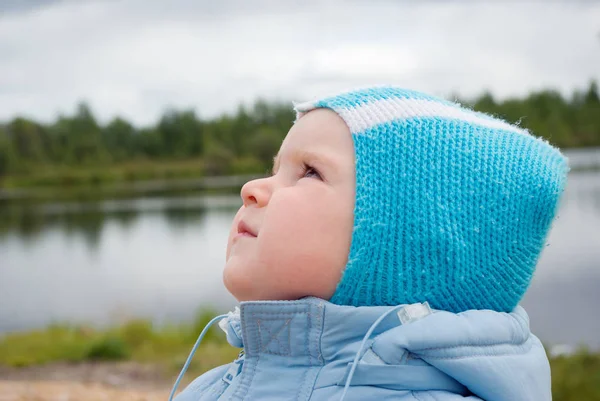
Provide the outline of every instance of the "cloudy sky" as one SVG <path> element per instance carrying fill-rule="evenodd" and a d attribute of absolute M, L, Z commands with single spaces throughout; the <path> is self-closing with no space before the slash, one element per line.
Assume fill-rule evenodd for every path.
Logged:
<path fill-rule="evenodd" d="M 72 113 L 78 101 L 86 101 L 103 123 L 118 114 L 140 125 L 153 124 L 167 107 L 194 108 L 200 116 L 208 118 L 235 109 L 239 103 L 261 98 L 300 101 L 344 88 L 385 83 L 391 83 L 440 95 L 474 96 L 487 89 L 500 98 L 518 96 L 540 88 L 554 88 L 566 94 L 587 87 L 591 79 L 600 80 L 600 1 L 436 1 L 364 0 L 332 1 L 172 0 L 0 0 L 0 122 L 21 114 L 45 122 L 53 121 L 59 113 Z"/>

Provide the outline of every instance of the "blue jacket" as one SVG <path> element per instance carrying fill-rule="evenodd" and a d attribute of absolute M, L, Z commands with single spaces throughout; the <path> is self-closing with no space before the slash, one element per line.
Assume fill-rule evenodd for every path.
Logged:
<path fill-rule="evenodd" d="M 519 305 L 512 313 L 500 313 L 488 310 L 470 310 L 459 314 L 427 310 L 423 304 L 395 307 L 361 307 L 339 306 L 317 298 L 307 298 L 297 301 L 242 302 L 240 314 L 230 314 L 222 326 L 226 329 L 228 340 L 232 345 L 245 348 L 239 358 L 231 364 L 216 368 L 199 377 L 176 397 L 176 401 L 241 400 L 340 400 L 349 375 L 351 379 L 343 401 L 368 400 L 444 401 L 448 400 L 525 401 L 551 401 L 550 366 L 544 349 L 539 339 L 530 333 L 528 315 Z"/>

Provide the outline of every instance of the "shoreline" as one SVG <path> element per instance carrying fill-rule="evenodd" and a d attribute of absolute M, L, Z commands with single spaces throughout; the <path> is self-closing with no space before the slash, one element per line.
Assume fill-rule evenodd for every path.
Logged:
<path fill-rule="evenodd" d="M 265 176 L 267 174 L 246 173 L 212 176 L 205 176 L 198 161 L 166 161 L 154 163 L 147 163 L 133 169 L 126 165 L 101 166 L 85 169 L 60 169 L 19 176 L 6 176 L 0 183 L 0 202 L 5 201 L 74 199 L 79 198 L 104 199 L 113 196 L 139 196 L 147 194 L 200 191 L 221 191 L 241 188 L 247 181 Z M 600 171 L 600 147 L 566 149 L 562 151 L 569 160 L 572 172 Z M 43 165 L 37 170 L 44 170 Z"/>
<path fill-rule="evenodd" d="M 0 365 L 0 381 L 11 382 L 29 382 L 34 381 L 49 382 L 94 384 L 112 388 L 149 391 L 162 390 L 170 387 L 174 378 L 164 372 L 164 366 L 159 364 L 128 362 L 81 362 L 77 363 L 59 362 L 45 364 L 19 368 Z"/>
<path fill-rule="evenodd" d="M 220 192 L 240 188 L 250 180 L 263 177 L 263 175 L 251 174 L 244 175 L 218 176 L 191 178 L 143 180 L 126 183 L 121 182 L 109 185 L 99 186 L 55 186 L 24 188 L 0 188 L 0 201 L 10 201 L 64 200 L 81 198 L 86 199 L 96 199 L 100 200 L 115 196 L 120 197 L 136 197 L 155 194 L 185 192 Z"/>
<path fill-rule="evenodd" d="M 168 398 L 177 374 L 164 374 L 160 365 L 123 362 L 111 363 L 55 363 L 37 367 L 21 368 L 7 368 L 0 365 L 0 400 L 5 401 L 23 401 L 27 400 L 46 401 L 53 401 L 58 399 L 88 401 L 98 401 L 102 400 L 125 401 L 135 400 L 142 401 L 163 401 Z M 567 401 L 573 399 L 600 400 L 600 382 L 596 380 L 600 373 L 600 354 L 579 354 L 571 357 L 550 358 L 553 400 L 558 401 Z M 200 373 L 187 372 L 178 389 L 178 393 L 187 387 Z"/>

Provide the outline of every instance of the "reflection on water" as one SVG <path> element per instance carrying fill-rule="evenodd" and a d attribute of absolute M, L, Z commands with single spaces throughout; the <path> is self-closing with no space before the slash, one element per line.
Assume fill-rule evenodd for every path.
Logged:
<path fill-rule="evenodd" d="M 221 284 L 221 274 L 230 222 L 241 201 L 238 196 L 179 196 L 84 203 L 61 203 L 36 205 L 3 205 L 0 211 L 0 305 L 0 331 L 20 330 L 63 321 L 100 325 L 109 324 L 133 317 L 147 317 L 159 323 L 191 319 L 199 306 L 209 304 L 220 310 L 228 310 L 235 302 Z M 596 348 L 600 347 L 600 315 L 595 308 L 600 302 L 600 293 L 596 290 L 600 284 L 600 172 L 581 172 L 571 174 L 566 194 L 534 279 L 523 303 L 530 315 L 533 331 L 547 343 L 584 343 Z"/>
<path fill-rule="evenodd" d="M 13 205 L 2 210 L 2 226 L 0 233 L 0 302 L 10 308 L 0 308 L 0 331 L 10 331 L 42 326 L 54 322 L 72 322 L 104 325 L 138 317 L 148 318 L 159 323 L 191 319 L 200 305 L 210 305 L 224 310 L 235 304 L 220 283 L 227 237 L 231 220 L 241 201 L 238 197 L 197 197 L 141 199 L 83 204 L 74 203 L 68 204 L 40 205 L 32 209 Z"/>
<path fill-rule="evenodd" d="M 174 198 L 169 197 L 157 198 L 145 198 L 129 200 L 113 200 L 83 203 L 72 202 L 68 203 L 33 205 L 24 205 L 6 204 L 0 211 L 0 238 L 10 235 L 16 235 L 26 242 L 32 242 L 39 236 L 53 229 L 59 229 L 68 237 L 81 236 L 91 248 L 97 247 L 100 233 L 105 225 L 113 222 L 117 223 L 125 229 L 135 223 L 138 219 L 150 214 L 158 214 L 164 217 L 172 228 L 184 225 L 199 224 L 207 209 L 214 209 L 237 210 L 241 202 L 238 196 L 215 196 L 209 197 L 189 196 Z"/>

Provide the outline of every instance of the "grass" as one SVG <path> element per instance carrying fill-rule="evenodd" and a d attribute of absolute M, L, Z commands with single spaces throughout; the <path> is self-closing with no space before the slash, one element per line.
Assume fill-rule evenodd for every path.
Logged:
<path fill-rule="evenodd" d="M 167 372 L 171 373 L 176 372 L 182 367 L 197 336 L 206 323 L 215 315 L 212 311 L 204 310 L 198 314 L 194 322 L 188 325 L 154 327 L 151 322 L 143 320 L 133 320 L 121 326 L 103 330 L 83 326 L 53 325 L 45 329 L 19 333 L 11 333 L 0 338 L 0 365 L 15 367 L 23 367 L 61 361 L 72 362 L 118 360 L 126 360 L 144 363 L 159 363 L 165 366 Z M 223 333 L 217 327 L 213 327 L 207 334 L 197 354 L 203 357 L 194 359 L 190 367 L 190 372 L 198 375 L 216 366 L 232 361 L 240 351 L 227 344 Z"/>
<path fill-rule="evenodd" d="M 144 363 L 157 363 L 163 366 L 167 374 L 176 374 L 183 365 L 198 334 L 208 321 L 217 314 L 210 310 L 201 310 L 192 324 L 155 328 L 150 322 L 143 320 L 133 320 L 121 326 L 99 331 L 89 327 L 79 327 L 63 325 L 54 325 L 42 330 L 10 334 L 0 338 L 0 365 L 20 367 L 63 361 L 75 362 L 105 360 L 126 360 Z M 600 352 L 591 352 L 583 348 L 573 355 L 551 358 L 553 401 L 600 401 Z M 189 370 L 189 376 L 194 377 L 212 368 L 233 361 L 240 350 L 229 346 L 226 342 L 223 334 L 218 327 L 213 327 L 208 333 L 191 364 Z"/>
<path fill-rule="evenodd" d="M 583 348 L 575 354 L 570 356 L 563 356 L 551 359 L 553 400 L 556 401 L 577 401 L 581 400 L 592 401 L 600 401 L 600 353 L 592 353 Z"/>
<path fill-rule="evenodd" d="M 77 200 L 85 201 L 112 198 L 125 198 L 160 195 L 175 195 L 201 191 L 205 194 L 222 193 L 230 191 L 238 192 L 245 181 L 263 173 L 255 169 L 243 169 L 241 164 L 243 160 L 234 163 L 228 175 L 223 177 L 224 184 L 215 183 L 213 175 L 207 175 L 204 163 L 200 158 L 186 161 L 151 161 L 141 160 L 101 167 L 87 167 L 75 168 L 67 166 L 37 165 L 26 172 L 0 177 L 0 202 L 13 201 L 22 202 Z M 229 180 L 234 176 L 242 176 L 243 181 L 233 182 Z M 208 179 L 207 183 L 202 183 L 204 179 Z"/>
<path fill-rule="evenodd" d="M 184 178 L 196 178 L 204 176 L 205 171 L 204 163 L 200 158 L 184 161 L 155 161 L 139 160 L 100 167 L 87 167 L 75 168 L 68 166 L 40 165 L 33 167 L 26 173 L 10 175 L 3 178 L 0 186 L 7 189 L 46 188 L 97 187 L 148 180 Z"/>

